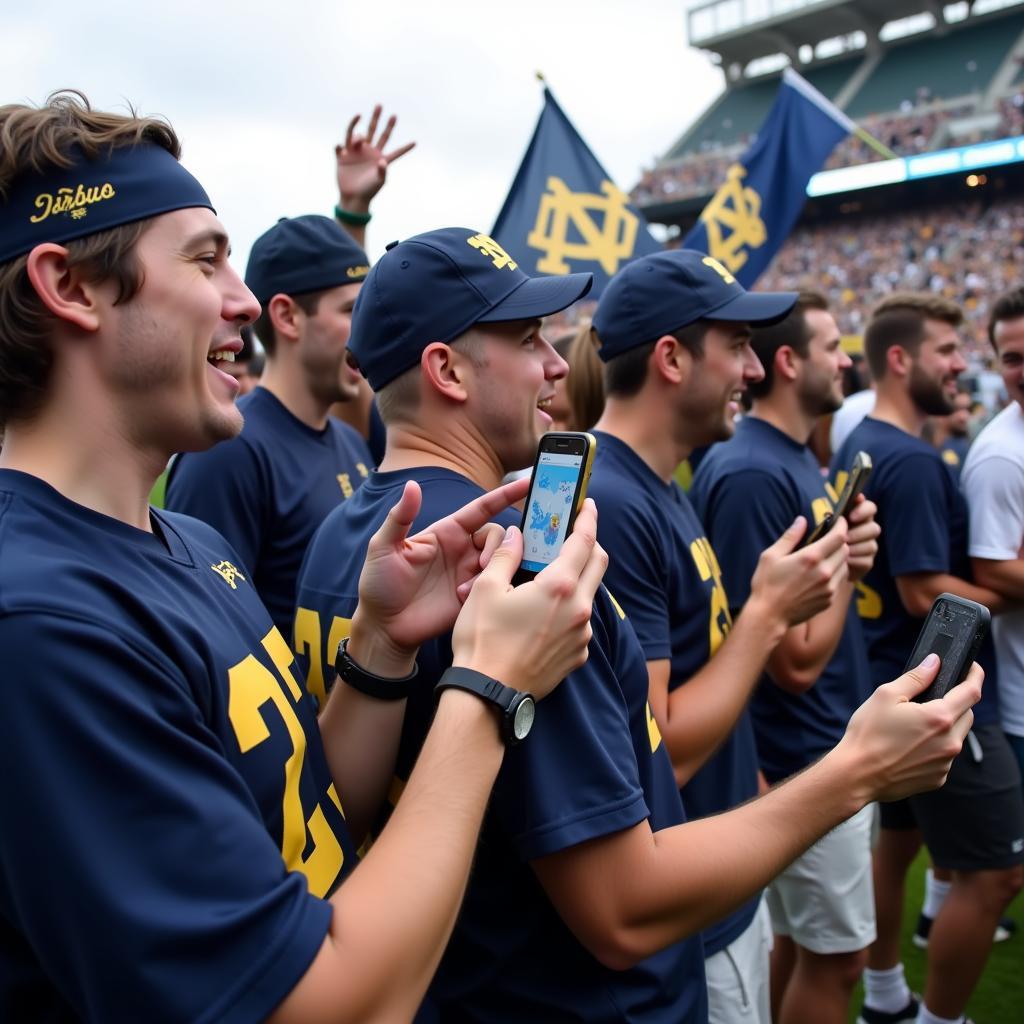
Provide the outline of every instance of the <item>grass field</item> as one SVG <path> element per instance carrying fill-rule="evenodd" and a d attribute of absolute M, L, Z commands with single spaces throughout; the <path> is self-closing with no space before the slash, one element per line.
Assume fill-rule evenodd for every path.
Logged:
<path fill-rule="evenodd" d="M 1024 893 L 1012 903 L 1008 914 L 1018 922 L 1019 932 L 1008 941 L 994 946 L 984 974 L 968 1008 L 968 1013 L 977 1024 L 1024 1024 Z M 910 937 L 917 920 L 923 897 L 926 858 L 923 852 L 912 867 L 909 875 L 903 925 L 903 954 L 908 982 L 914 991 L 921 991 L 926 967 L 926 952 L 913 946 Z M 859 1009 L 861 996 L 858 991 L 854 1005 Z M 855 1021 L 857 1014 L 855 1009 L 851 1014 L 850 1021 Z"/>

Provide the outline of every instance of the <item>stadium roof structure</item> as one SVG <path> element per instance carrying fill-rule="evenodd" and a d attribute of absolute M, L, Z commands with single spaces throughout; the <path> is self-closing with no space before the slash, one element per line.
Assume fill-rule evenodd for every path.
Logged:
<path fill-rule="evenodd" d="M 797 54 L 802 46 L 813 47 L 825 39 L 863 31 L 868 40 L 876 41 L 883 26 L 890 22 L 922 13 L 932 13 L 938 26 L 943 23 L 943 4 L 936 0 L 711 0 L 693 7 L 688 14 L 689 45 L 716 53 L 724 66 L 744 66 L 756 59 L 782 53 L 789 56 L 794 66 L 798 66 Z"/>

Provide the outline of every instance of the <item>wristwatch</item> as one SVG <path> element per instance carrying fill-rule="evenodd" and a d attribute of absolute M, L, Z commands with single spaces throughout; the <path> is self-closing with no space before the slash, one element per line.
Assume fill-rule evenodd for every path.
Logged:
<path fill-rule="evenodd" d="M 380 700 L 390 701 L 406 699 L 412 692 L 419 666 L 414 664 L 413 670 L 406 678 L 390 679 L 373 674 L 362 667 L 349 655 L 347 649 L 350 638 L 346 637 L 340 642 L 335 661 L 335 669 L 339 678 L 349 686 L 368 696 Z"/>
<path fill-rule="evenodd" d="M 475 694 L 498 708 L 501 737 L 507 746 L 517 745 L 528 735 L 534 723 L 536 704 L 531 694 L 513 689 L 482 673 L 464 667 L 449 667 L 435 686 L 435 700 L 447 688 L 459 688 Z"/>

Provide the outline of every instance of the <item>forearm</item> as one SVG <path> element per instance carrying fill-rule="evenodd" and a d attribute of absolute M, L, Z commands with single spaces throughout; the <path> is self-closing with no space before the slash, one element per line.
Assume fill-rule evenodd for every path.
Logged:
<path fill-rule="evenodd" d="M 504 753 L 493 713 L 475 696 L 451 689 L 442 696 L 434 722 L 397 809 L 363 861 L 332 899 L 333 917 L 329 935 L 309 971 L 282 1009 L 288 1012 L 280 1021 L 399 1021 L 412 1019 L 435 971 L 453 927 L 465 887 L 482 818 Z"/>
<path fill-rule="evenodd" d="M 814 684 L 834 654 L 842 635 L 854 586 L 848 583 L 843 585 L 829 607 L 804 623 L 791 627 L 768 658 L 768 670 L 774 681 L 784 690 L 791 693 L 802 693 Z"/>
<path fill-rule="evenodd" d="M 847 774 L 837 756 L 831 754 L 816 765 L 763 796 L 729 812 L 652 834 L 645 858 L 626 876 L 627 932 L 638 960 L 719 920 L 755 895 L 820 837 L 860 809 L 862 803 L 851 795 Z"/>
<path fill-rule="evenodd" d="M 980 558 L 972 559 L 974 571 L 974 577 L 978 585 L 996 591 L 1009 601 L 1017 603 L 1024 602 L 1024 559 L 999 560 Z"/>
<path fill-rule="evenodd" d="M 318 721 L 326 757 L 346 818 L 349 829 L 357 846 L 361 844 L 378 816 L 393 777 L 406 705 L 406 700 L 380 700 L 363 694 L 338 679 Z M 397 679 L 408 675 L 415 666 L 414 654 L 407 652 L 397 652 L 371 631 L 364 628 L 357 612 L 353 622 L 348 651 L 357 664 L 380 676 Z"/>
<path fill-rule="evenodd" d="M 994 614 L 1001 612 L 1006 604 L 1001 594 L 988 587 L 975 584 L 949 573 L 930 573 L 896 577 L 897 589 L 902 603 L 909 614 L 921 618 L 927 615 L 934 600 L 942 593 L 949 593 L 985 605 Z"/>
<path fill-rule="evenodd" d="M 785 625 L 774 610 L 753 596 L 747 603 L 718 651 L 694 676 L 668 694 L 664 724 L 658 722 L 680 786 L 684 785 L 714 753 L 735 726 L 754 689 L 770 653 L 785 632 Z"/>

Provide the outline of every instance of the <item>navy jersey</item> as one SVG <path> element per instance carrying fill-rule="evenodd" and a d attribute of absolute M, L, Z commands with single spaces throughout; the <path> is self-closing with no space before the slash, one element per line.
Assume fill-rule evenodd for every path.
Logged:
<path fill-rule="evenodd" d="M 313 429 L 292 415 L 272 393 L 259 386 L 237 403 L 245 419 L 241 435 L 206 451 L 179 455 L 172 465 L 166 493 L 165 508 L 197 517 L 213 526 L 228 539 L 252 577 L 253 583 L 281 633 L 289 637 L 297 576 L 308 543 L 327 514 L 355 491 L 374 464 L 364 441 L 354 429 L 331 416 L 324 430 Z"/>
<path fill-rule="evenodd" d="M 588 492 L 599 506 L 599 538 L 611 557 L 604 581 L 629 617 L 648 661 L 670 659 L 670 691 L 684 684 L 715 654 L 732 624 L 729 605 L 716 555 L 691 504 L 677 483 L 666 483 L 627 445 L 607 433 L 597 432 L 597 453 Z M 757 757 L 749 712 L 745 709 L 730 736 L 681 791 L 688 818 L 706 817 L 736 806 L 757 795 Z M 748 927 L 758 906 L 755 899 L 704 932 L 705 953 L 708 957 L 726 947 Z"/>
<path fill-rule="evenodd" d="M 971 443 L 967 437 L 950 436 L 943 443 L 939 449 L 940 456 L 953 475 L 954 479 L 959 484 L 960 475 Z"/>
<path fill-rule="evenodd" d="M 732 440 L 714 446 L 701 465 L 690 494 L 720 558 L 726 589 L 734 608 L 742 605 L 749 595 L 751 579 L 762 551 L 776 541 L 797 515 L 803 514 L 811 524 L 819 522 L 833 509 L 834 492 L 826 484 L 811 450 L 764 421 L 750 415 L 741 421 Z M 839 742 L 851 715 L 869 693 L 869 671 L 861 626 L 852 600 L 843 631 L 833 656 L 813 686 L 800 696 L 787 693 L 764 674 L 751 703 L 760 764 L 769 782 L 774 784 L 812 763 Z"/>
<path fill-rule="evenodd" d="M 249 1022 L 265 1018 L 305 973 L 327 934 L 332 910 L 324 899 L 356 863 L 309 700 L 291 654 L 227 542 L 205 523 L 169 513 L 152 512 L 153 535 L 74 504 L 34 477 L 4 469 L 0 474 L 0 646 L 4 711 L 0 724 L 0 1020 L 15 1021 Z"/>
<path fill-rule="evenodd" d="M 595 602 L 589 660 L 541 704 L 530 739 L 506 753 L 484 824 L 479 849 L 462 911 L 430 994 L 442 1021 L 690 1022 L 707 1020 L 702 947 L 699 938 L 682 941 L 626 971 L 610 971 L 588 953 L 559 918 L 530 867 L 530 860 L 633 827 L 647 818 L 655 831 L 680 823 L 684 817 L 671 766 L 648 703 L 646 665 L 634 633 L 603 589 Z M 374 474 L 352 499 L 329 516 L 312 542 L 300 577 L 296 629 L 297 644 L 311 665 L 311 678 L 325 678 L 337 638 L 344 635 L 355 606 L 358 575 L 369 540 L 399 498 L 407 479 L 419 481 L 424 500 L 414 532 L 447 515 L 484 493 L 468 479 L 445 469 L 424 468 Z M 431 720 L 433 686 L 451 657 L 449 636 L 423 646 L 418 661 L 422 684 L 420 696 L 409 701 L 399 767 L 399 782 L 405 778 Z M 518 521 L 519 515 L 511 511 L 498 518 L 502 525 Z"/>
<path fill-rule="evenodd" d="M 952 473 L 933 446 L 891 424 L 869 416 L 859 424 L 832 458 L 833 471 L 847 470 L 858 450 L 866 451 L 872 457 L 873 471 L 864 493 L 878 505 L 877 519 L 882 529 L 878 553 L 872 569 L 858 585 L 858 607 L 868 645 L 872 680 L 876 686 L 903 673 L 923 620 L 908 613 L 900 599 L 894 577 L 916 573 L 949 573 L 969 581 L 972 577 L 968 548 L 968 508 Z M 998 720 L 996 664 L 990 637 L 977 658 L 987 672 L 982 698 L 973 710 L 978 725 Z"/>

